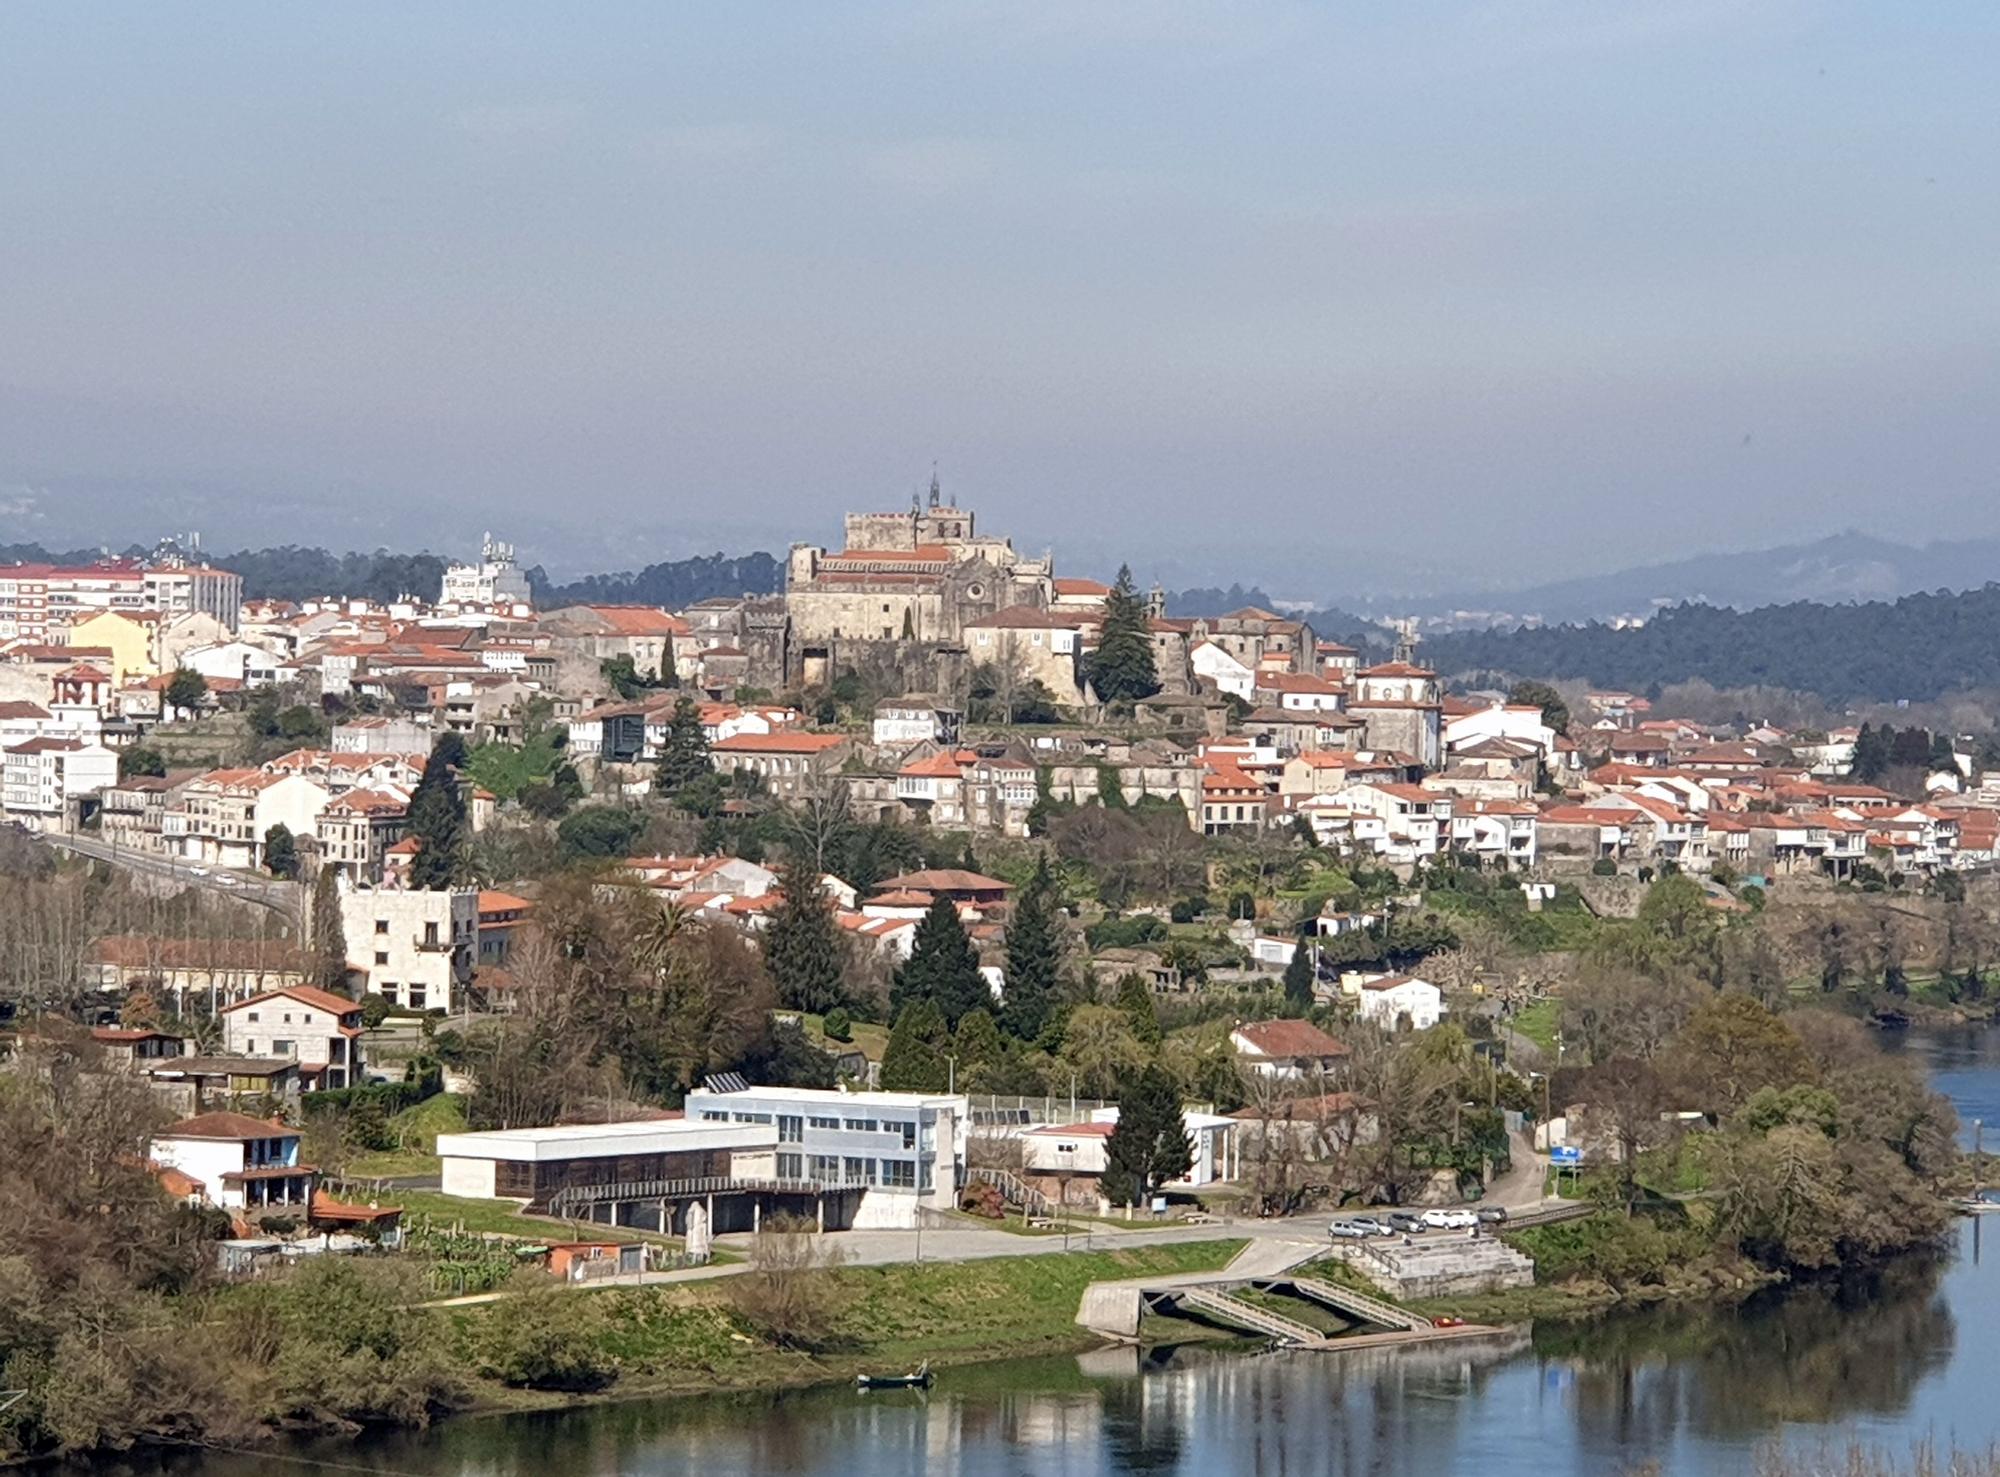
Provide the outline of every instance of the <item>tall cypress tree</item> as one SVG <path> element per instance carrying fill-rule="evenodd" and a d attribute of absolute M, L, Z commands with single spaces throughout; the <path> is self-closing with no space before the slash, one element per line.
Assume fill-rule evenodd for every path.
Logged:
<path fill-rule="evenodd" d="M 943 1017 L 934 1002 L 918 998 L 905 1006 L 896 1016 L 881 1063 L 880 1082 L 883 1091 L 941 1092 L 945 1090 L 950 1072 L 945 1057 L 951 1040 Z"/>
<path fill-rule="evenodd" d="M 954 903 L 942 897 L 935 902 L 915 930 L 912 953 L 897 974 L 892 987 L 892 1002 L 899 1013 L 909 1004 L 922 1000 L 934 1004 L 946 1022 L 954 1026 L 968 1011 L 991 1007 L 991 992 L 979 968 L 978 956 L 965 931 Z"/>
<path fill-rule="evenodd" d="M 1157 1047 L 1164 1038 L 1152 989 L 1143 974 L 1133 971 L 1125 974 L 1118 981 L 1114 1003 L 1119 1011 L 1125 1015 L 1135 1038 L 1146 1046 Z"/>
<path fill-rule="evenodd" d="M 1185 1127 L 1177 1089 L 1166 1071 L 1156 1063 L 1148 1065 L 1120 1096 L 1118 1121 L 1106 1144 L 1105 1191 L 1115 1204 L 1146 1205 L 1157 1186 L 1186 1174 L 1193 1164 L 1192 1144 Z"/>
<path fill-rule="evenodd" d="M 830 896 L 811 873 L 794 867 L 784 872 L 780 904 L 772 913 L 764 938 L 764 955 L 782 1004 L 787 1008 L 823 1015 L 847 1002 L 845 949 Z"/>
<path fill-rule="evenodd" d="M 1099 643 L 1089 662 L 1088 677 L 1101 701 L 1128 703 L 1151 696 L 1160 690 L 1146 606 L 1135 590 L 1129 566 L 1121 566 L 1117 580 L 1106 601 Z"/>
<path fill-rule="evenodd" d="M 456 733 L 447 733 L 435 743 L 408 808 L 408 831 L 421 845 L 410 867 L 409 884 L 419 890 L 438 890 L 450 888 L 462 876 L 469 829 L 464 798 L 459 784 L 457 765 L 464 757 L 464 743 Z"/>
<path fill-rule="evenodd" d="M 1282 982 L 1287 1004 L 1302 1015 L 1309 1011 L 1314 1001 L 1315 991 L 1315 975 L 1312 950 L 1308 941 L 1303 938 L 1297 941 L 1293 955 L 1284 972 Z"/>
<path fill-rule="evenodd" d="M 713 768 L 697 705 L 691 696 L 682 696 L 675 705 L 666 738 L 657 761 L 656 785 L 663 793 L 676 793 L 692 782 L 712 772 Z"/>
<path fill-rule="evenodd" d="M 339 899 L 336 867 L 323 865 L 315 878 L 310 902 L 309 933 L 317 985 L 333 991 L 344 991 L 348 964 L 343 922 Z"/>
<path fill-rule="evenodd" d="M 1009 1033 L 1024 1041 L 1033 1041 L 1042 1034 L 1058 1001 L 1062 948 L 1062 928 L 1054 878 L 1044 853 L 1034 875 L 1015 904 L 1007 924 L 1006 939 L 1005 991 L 1001 1011 L 1001 1022 Z"/>

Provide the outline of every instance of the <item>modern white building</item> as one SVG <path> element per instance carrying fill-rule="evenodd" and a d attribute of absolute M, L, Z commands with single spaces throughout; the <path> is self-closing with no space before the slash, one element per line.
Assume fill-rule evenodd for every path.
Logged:
<path fill-rule="evenodd" d="M 706 1123 L 687 1119 L 651 1119 L 623 1122 L 440 1134 L 437 1139 L 444 1194 L 463 1197 L 512 1199 L 545 1207 L 565 1188 L 655 1182 L 655 1197 L 712 1193 L 724 1183 L 770 1183 L 776 1180 L 777 1129 L 771 1124 Z"/>
<path fill-rule="evenodd" d="M 689 1119 L 705 1123 L 770 1124 L 777 1130 L 777 1179 L 864 1187 L 849 1224 L 857 1228 L 907 1228 L 916 1226 L 919 1207 L 954 1210 L 963 1178 L 969 1129 L 969 1101 L 963 1095 L 841 1091 L 775 1087 L 750 1087 L 738 1092 L 695 1091 L 687 1095 L 685 1109 Z"/>

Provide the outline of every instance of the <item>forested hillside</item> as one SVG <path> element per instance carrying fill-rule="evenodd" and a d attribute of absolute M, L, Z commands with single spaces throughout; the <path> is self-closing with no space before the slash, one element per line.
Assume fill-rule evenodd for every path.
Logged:
<path fill-rule="evenodd" d="M 762 551 L 740 556 L 711 555 L 651 564 L 636 572 L 591 575 L 562 585 L 550 581 L 538 565 L 527 572 L 538 608 L 547 609 L 583 603 L 659 605 L 675 610 L 703 599 L 775 593 L 783 587 L 783 563 Z"/>
<path fill-rule="evenodd" d="M 1801 602 L 1745 611 L 1690 605 L 1668 609 L 1642 627 L 1619 630 L 1601 624 L 1446 634 L 1424 642 L 1424 659 L 1447 676 L 1482 673 L 1551 679 L 1571 678 L 1634 692 L 1698 677 L 1723 688 L 1763 685 L 1812 692 L 1830 700 L 1928 701 L 1957 689 L 2000 686 L 2000 583 L 1962 593 L 1912 595 L 1891 603 L 1836 605 Z"/>

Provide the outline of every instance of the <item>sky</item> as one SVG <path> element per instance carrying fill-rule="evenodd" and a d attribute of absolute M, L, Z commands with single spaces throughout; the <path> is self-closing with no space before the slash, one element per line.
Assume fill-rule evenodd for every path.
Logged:
<path fill-rule="evenodd" d="M 1242 0 L 945 0 L 936 4 L 22 4 L 0 18 L 0 542 L 66 534 L 128 542 L 195 525 L 210 548 L 293 541 L 465 549 L 488 527 L 553 569 L 634 567 L 657 558 L 837 540 L 841 511 L 902 506 L 932 472 L 991 529 L 1078 571 L 1263 582 L 1275 592 L 1325 599 L 1367 582 L 1519 584 L 1850 527 L 1904 538 L 2000 534 L 1993 431 L 2000 374 L 2000 9 L 1985 0 L 1896 5 L 1807 0 L 1428 0 L 1387 6 Z"/>

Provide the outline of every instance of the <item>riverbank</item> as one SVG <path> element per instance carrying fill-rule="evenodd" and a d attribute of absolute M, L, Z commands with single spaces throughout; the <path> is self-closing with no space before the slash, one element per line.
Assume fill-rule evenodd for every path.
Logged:
<path fill-rule="evenodd" d="M 474 1412 L 560 1409 L 598 1402 L 668 1396 L 776 1390 L 850 1381 L 860 1373 L 899 1372 L 926 1361 L 935 1368 L 1087 1350 L 1101 1341 L 1074 1322 L 1084 1288 L 1096 1281 L 1221 1270 L 1244 1248 L 1243 1240 L 1211 1241 L 958 1262 L 839 1268 L 813 1274 L 825 1283 L 824 1323 L 805 1348 L 776 1341 L 743 1311 L 739 1277 L 663 1287 L 560 1293 L 582 1316 L 580 1329 L 571 1329 L 613 1373 L 605 1384 L 585 1390 L 548 1389 L 483 1376 L 463 1409 Z M 494 1334 L 518 1314 L 518 1304 L 506 1302 L 448 1311 L 454 1345 L 467 1368 L 478 1368 Z"/>

